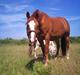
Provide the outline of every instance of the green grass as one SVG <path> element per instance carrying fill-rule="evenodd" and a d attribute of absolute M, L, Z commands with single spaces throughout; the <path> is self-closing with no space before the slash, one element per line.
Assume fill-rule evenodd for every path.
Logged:
<path fill-rule="evenodd" d="M 9 45 L 11 44 L 0 45 L 0 75 L 80 75 L 80 44 L 78 43 L 79 44 L 75 43 L 77 44 L 71 44 L 70 49 L 70 60 L 66 60 L 66 58 L 61 59 L 60 57 L 56 60 L 52 59 L 52 58 L 50 59 L 48 67 L 45 68 L 43 63 L 42 62 L 41 58 L 40 60 L 39 60 L 35 63 L 34 64 L 33 56 L 31 57 L 28 56 L 28 45 L 26 45 L 22 44 L 22 45 L 13 44 Z M 37 54 L 42 54 L 40 50 L 39 49 L 39 53 Z"/>

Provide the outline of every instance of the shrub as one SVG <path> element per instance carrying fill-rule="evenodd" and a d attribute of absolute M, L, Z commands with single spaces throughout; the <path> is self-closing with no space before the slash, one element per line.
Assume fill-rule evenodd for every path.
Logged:
<path fill-rule="evenodd" d="M 28 42 L 28 40 L 24 38 L 20 40 L 9 38 L 5 38 L 7 39 L 0 39 L 0 45 L 7 44 L 18 44 L 16 45 L 27 44 Z"/>
<path fill-rule="evenodd" d="M 40 75 L 51 75 L 51 66 L 49 64 L 46 68 L 42 62 L 36 62 L 33 66 L 33 71 L 34 73 L 32 74 L 37 75 L 35 74 Z"/>

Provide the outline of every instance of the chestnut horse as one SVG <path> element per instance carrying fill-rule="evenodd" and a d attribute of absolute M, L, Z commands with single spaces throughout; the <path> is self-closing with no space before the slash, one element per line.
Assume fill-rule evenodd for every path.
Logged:
<path fill-rule="evenodd" d="M 29 40 L 29 53 L 28 53 L 30 57 L 32 55 L 32 49 L 34 53 L 34 58 L 37 59 L 39 57 L 37 56 L 37 50 L 39 49 L 40 45 L 39 41 L 38 40 L 37 37 L 35 37 L 36 39 L 34 43 L 34 46 L 31 44 L 31 41 L 30 41 L 30 28 L 29 28 L 29 25 L 26 26 L 26 33 L 27 33 L 28 39 Z M 59 43 L 58 42 L 59 42 L 59 40 L 51 41 L 49 42 L 49 54 L 51 57 L 57 57 L 58 54 L 58 51 L 59 50 L 58 47 L 60 46 L 58 45 Z M 43 40 L 45 46 L 45 40 Z M 28 15 L 29 13 L 27 13 Z M 26 16 L 27 17 L 27 15 Z M 28 18 L 27 18 L 28 19 Z M 26 24 L 27 24 L 27 23 Z M 57 41 L 58 41 L 58 42 Z M 58 43 L 58 44 L 57 43 Z M 58 49 L 58 50 L 57 50 Z"/>
<path fill-rule="evenodd" d="M 29 56 L 31 56 L 32 55 L 32 49 L 34 53 L 34 58 L 36 60 L 39 57 L 37 56 L 37 51 L 40 48 L 40 44 L 37 38 L 36 39 L 34 46 L 31 45 L 30 38 L 29 37 L 30 35 L 28 35 L 29 33 L 27 32 L 28 40 L 29 40 Z M 51 57 L 56 57 L 56 54 L 57 54 L 57 46 L 56 44 L 55 41 L 51 41 L 49 42 L 49 54 Z M 28 27 L 26 27 L 26 31 L 28 31 L 29 30 Z M 45 40 L 43 40 L 45 46 Z M 28 25 L 27 25 L 28 26 Z"/>
<path fill-rule="evenodd" d="M 30 17 L 30 13 L 28 11 L 26 15 L 27 17 L 27 25 L 29 26 L 30 30 L 31 31 L 27 31 L 30 33 L 30 37 L 31 45 L 34 45 L 36 38 L 35 38 L 36 36 L 39 42 L 43 53 L 43 57 L 45 65 L 49 64 L 48 63 L 48 59 L 49 47 L 49 42 L 50 40 L 54 41 L 56 39 L 61 39 L 61 43 L 62 55 L 65 56 L 67 55 L 67 59 L 69 59 L 69 51 L 68 53 L 69 49 L 70 33 L 70 27 L 68 22 L 65 18 L 61 17 L 56 17 L 54 18 L 53 16 L 53 18 L 49 16 L 45 13 L 39 10 L 36 10 Z M 45 40 L 45 44 L 44 46 L 43 40 Z"/>

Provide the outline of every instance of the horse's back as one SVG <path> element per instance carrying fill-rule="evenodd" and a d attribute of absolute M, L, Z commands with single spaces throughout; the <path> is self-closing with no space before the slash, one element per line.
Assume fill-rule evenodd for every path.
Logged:
<path fill-rule="evenodd" d="M 60 21 L 64 26 L 66 32 L 69 32 L 70 30 L 69 24 L 67 20 L 63 17 L 60 17 L 56 19 L 59 19 Z"/>
<path fill-rule="evenodd" d="M 64 33 L 68 33 L 69 35 L 70 29 L 69 24 L 67 20 L 65 18 L 61 17 L 57 17 L 55 18 L 51 18 L 51 22 L 50 20 L 51 24 L 50 26 L 52 27 L 49 27 L 53 30 L 51 30 L 51 34 L 52 32 L 54 36 L 58 35 L 59 36 L 63 35 Z"/>

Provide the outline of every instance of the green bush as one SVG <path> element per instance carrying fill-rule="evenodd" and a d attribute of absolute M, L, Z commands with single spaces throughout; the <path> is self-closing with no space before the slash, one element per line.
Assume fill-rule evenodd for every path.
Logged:
<path fill-rule="evenodd" d="M 80 43 L 80 37 L 70 37 L 71 44 L 72 43 Z"/>
<path fill-rule="evenodd" d="M 37 75 L 35 74 L 40 75 L 51 75 L 51 66 L 49 64 L 46 68 L 42 62 L 36 62 L 33 66 L 33 71 L 34 73 L 32 74 Z"/>
<path fill-rule="evenodd" d="M 0 39 L 0 45 L 9 44 L 18 44 L 16 45 L 27 44 L 28 42 L 28 40 L 24 38 L 24 39 L 19 40 L 10 38 L 5 38 L 7 39 Z"/>
<path fill-rule="evenodd" d="M 28 44 L 28 39 L 25 38 L 21 39 L 17 39 L 8 38 L 4 39 L 0 39 L 0 45 L 9 44 L 15 44 L 19 45 L 24 44 Z M 80 43 L 80 37 L 70 37 L 70 42 L 73 43 Z"/>

